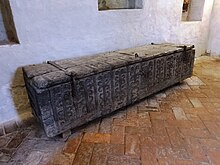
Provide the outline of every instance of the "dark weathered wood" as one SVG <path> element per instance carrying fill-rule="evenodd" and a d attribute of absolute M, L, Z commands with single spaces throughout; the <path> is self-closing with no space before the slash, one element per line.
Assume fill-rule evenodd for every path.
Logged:
<path fill-rule="evenodd" d="M 24 76 L 30 101 L 34 114 L 46 132 L 47 136 L 51 137 L 63 133 L 68 130 L 79 126 L 97 118 L 134 103 L 154 93 L 183 80 L 192 75 L 195 51 L 191 45 L 185 47 L 177 45 L 162 44 L 160 45 L 148 45 L 131 49 L 124 50 L 87 57 L 55 61 L 51 61 L 46 64 L 42 64 L 27 66 L 23 68 Z"/>

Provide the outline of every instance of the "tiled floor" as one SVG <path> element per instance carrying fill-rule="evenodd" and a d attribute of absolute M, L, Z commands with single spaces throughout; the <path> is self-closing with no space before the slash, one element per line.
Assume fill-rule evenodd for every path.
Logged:
<path fill-rule="evenodd" d="M 106 118 L 94 122 L 77 131 L 65 142 L 60 138 L 48 139 L 36 123 L 29 127 L 13 133 L 0 137 L 0 164 L 25 164 L 36 165 L 40 164 L 75 165 L 85 165 L 89 164 L 94 165 L 140 165 L 155 165 L 159 164 L 170 165 L 194 164 L 197 165 L 220 164 L 220 59 L 216 59 L 208 57 L 201 57 L 196 62 L 194 72 L 194 76 L 180 84 L 167 89 L 156 95 L 126 109 Z"/>

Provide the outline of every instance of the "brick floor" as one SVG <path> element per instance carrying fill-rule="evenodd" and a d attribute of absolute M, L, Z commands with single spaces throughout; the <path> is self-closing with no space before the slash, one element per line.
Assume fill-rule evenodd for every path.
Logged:
<path fill-rule="evenodd" d="M 51 139 L 47 138 L 37 123 L 33 121 L 31 125 L 27 127 L 23 127 L 18 130 L 3 136 L 0 128 L 0 164 L 5 165 L 16 164 L 45 165 L 43 164 L 54 165 L 52 164 L 61 165 L 118 165 L 170 165 L 177 164 L 177 165 L 188 164 L 197 165 L 220 164 L 220 60 L 209 57 L 201 57 L 196 60 L 193 76 L 182 83 L 169 88 L 134 105 L 107 117 L 96 121 L 75 131 L 66 142 L 60 137 L 56 137 Z M 4 130 L 9 132 L 13 125 Z"/>

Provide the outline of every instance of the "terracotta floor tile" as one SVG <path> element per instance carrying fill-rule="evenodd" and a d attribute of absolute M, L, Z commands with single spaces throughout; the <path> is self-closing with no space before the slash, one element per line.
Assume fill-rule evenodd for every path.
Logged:
<path fill-rule="evenodd" d="M 151 147 L 171 147 L 171 145 L 170 140 L 168 136 L 147 136 L 149 137 L 144 136 L 140 136 L 140 145 L 143 145 Z"/>
<path fill-rule="evenodd" d="M 191 137 L 187 139 L 188 145 L 188 149 L 187 149 L 190 154 L 191 156 L 192 154 L 192 158 L 194 162 L 198 162 L 209 163 L 209 161 L 207 155 L 207 148 L 202 145 L 201 140 L 200 138 L 195 138 Z"/>
<path fill-rule="evenodd" d="M 75 158 L 73 162 L 74 165 L 87 165 L 89 163 L 92 156 L 92 152 L 94 147 L 94 144 L 90 143 L 81 143 L 79 147 L 78 152 L 76 154 Z"/>
<path fill-rule="evenodd" d="M 175 162 L 176 165 L 195 165 L 195 164 L 192 160 L 188 160 L 176 159 Z M 205 165 L 204 163 L 203 165 Z M 201 165 L 201 164 L 200 163 L 200 165 Z"/>
<path fill-rule="evenodd" d="M 162 158 L 168 158 L 166 157 L 176 159 L 191 160 L 191 156 L 189 152 L 185 149 L 174 149 L 170 147 L 161 147 L 157 148 L 157 157 Z"/>
<path fill-rule="evenodd" d="M 208 152 L 208 156 L 212 163 L 212 164 L 217 165 L 219 164 L 220 160 L 220 150 L 211 150 Z"/>
<path fill-rule="evenodd" d="M 105 118 L 103 119 L 102 119 L 100 124 L 99 133 L 111 133 L 112 125 L 112 121 L 113 123 L 112 118 Z"/>
<path fill-rule="evenodd" d="M 110 148 L 108 144 L 95 144 L 94 147 L 92 155 L 90 162 L 91 165 L 99 165 L 106 164 L 107 158 L 107 156 L 109 153 Z"/>
<path fill-rule="evenodd" d="M 110 139 L 111 135 L 110 134 L 100 133 L 85 133 L 83 137 L 82 142 L 91 143 L 110 143 Z"/>
<path fill-rule="evenodd" d="M 144 147 L 141 147 L 141 165 L 159 165 L 159 162 L 157 157 L 156 156 L 156 149 L 154 148 L 146 147 L 142 146 Z"/>
<path fill-rule="evenodd" d="M 133 127 L 127 126 L 129 127 L 125 127 L 125 133 L 127 134 L 136 135 L 147 136 L 151 136 L 153 133 L 153 131 L 151 127 Z"/>
<path fill-rule="evenodd" d="M 137 135 L 132 135 L 126 134 L 125 141 L 125 153 L 126 155 L 135 156 L 137 157 L 140 156 L 140 143 L 139 136 Z"/>
<path fill-rule="evenodd" d="M 200 142 L 202 147 L 204 147 L 208 149 L 216 149 L 220 150 L 220 140 L 216 139 L 201 139 L 199 140 Z"/>
<path fill-rule="evenodd" d="M 183 148 L 183 149 L 187 148 L 187 145 L 186 141 L 183 136 L 182 137 L 178 129 L 173 127 L 172 128 L 170 127 L 171 128 L 166 128 L 168 133 L 171 144 L 173 148 Z"/>
<path fill-rule="evenodd" d="M 108 156 L 107 161 L 107 165 L 140 165 L 140 159 L 138 158 L 132 158 L 128 156 Z"/>
<path fill-rule="evenodd" d="M 209 129 L 199 128 L 179 128 L 181 133 L 184 136 L 188 137 L 188 136 L 192 137 L 203 138 L 214 138 L 214 136 L 207 130 Z"/>
<path fill-rule="evenodd" d="M 209 132 L 215 136 L 216 138 L 220 139 L 220 128 L 219 130 L 220 127 L 218 123 L 218 122 L 204 121 L 205 126 L 208 128 Z"/>
<path fill-rule="evenodd" d="M 66 143 L 64 148 L 63 151 L 64 153 L 71 154 L 75 154 L 76 153 L 79 146 L 81 142 L 82 138 L 83 135 L 81 134 L 76 137 L 69 139 L 67 143 Z"/>
<path fill-rule="evenodd" d="M 123 126 L 113 126 L 112 129 L 112 133 L 110 139 L 110 143 L 115 144 L 124 144 L 125 134 L 125 127 Z"/>

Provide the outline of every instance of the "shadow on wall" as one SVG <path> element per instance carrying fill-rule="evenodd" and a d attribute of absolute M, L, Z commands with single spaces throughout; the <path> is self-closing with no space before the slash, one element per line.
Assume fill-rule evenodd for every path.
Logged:
<path fill-rule="evenodd" d="M 23 74 L 22 67 L 18 67 L 16 71 L 12 80 L 11 87 L 11 95 L 13 99 L 14 105 L 16 109 L 19 119 L 22 122 L 28 120 L 31 118 L 33 118 L 32 114 L 32 110 L 29 101 L 26 89 L 23 77 Z"/>

